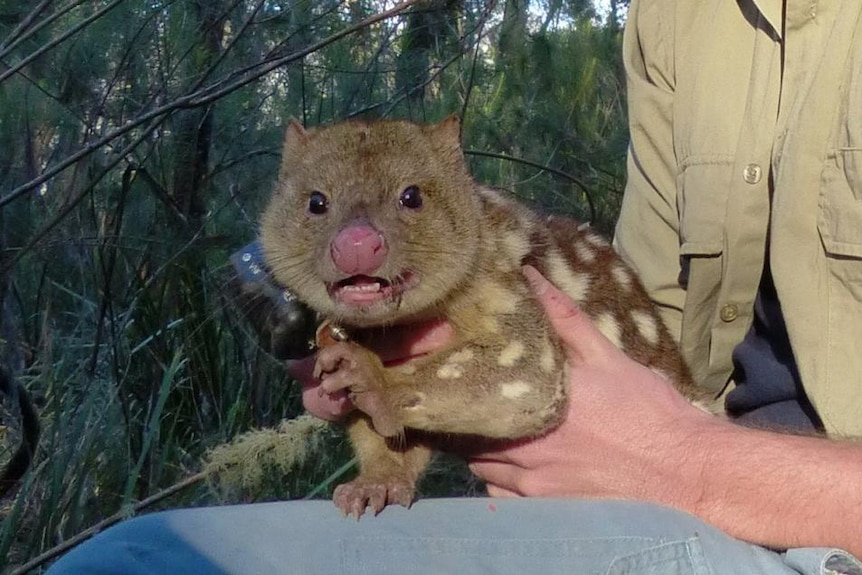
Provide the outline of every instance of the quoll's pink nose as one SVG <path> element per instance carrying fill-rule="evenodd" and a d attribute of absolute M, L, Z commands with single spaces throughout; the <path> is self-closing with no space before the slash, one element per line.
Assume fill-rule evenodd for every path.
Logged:
<path fill-rule="evenodd" d="M 368 225 L 351 225 L 340 231 L 331 244 L 330 251 L 332 260 L 338 269 L 347 274 L 354 275 L 371 275 L 384 264 L 388 251 L 384 237 L 374 228 Z"/>

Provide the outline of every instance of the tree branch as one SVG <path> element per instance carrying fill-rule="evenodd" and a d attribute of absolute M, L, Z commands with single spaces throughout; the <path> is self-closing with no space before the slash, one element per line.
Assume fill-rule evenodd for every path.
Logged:
<path fill-rule="evenodd" d="M 16 188 L 4 196 L 0 197 L 0 208 L 38 187 L 70 166 L 115 139 L 127 133 L 140 125 L 155 119 L 159 121 L 177 109 L 192 108 L 206 105 L 227 95 L 258 79 L 279 67 L 302 58 L 364 28 L 386 19 L 396 16 L 421 0 L 405 0 L 392 8 L 374 15 L 342 30 L 302 50 L 266 63 L 260 63 L 251 68 L 258 67 L 256 71 L 248 71 L 244 77 L 232 82 L 222 81 L 180 97 L 149 112 L 145 113 L 117 128 L 68 157 L 38 177 Z"/>

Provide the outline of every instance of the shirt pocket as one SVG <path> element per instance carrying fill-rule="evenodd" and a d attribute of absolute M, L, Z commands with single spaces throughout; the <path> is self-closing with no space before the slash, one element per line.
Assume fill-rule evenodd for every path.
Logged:
<path fill-rule="evenodd" d="M 715 256 L 722 253 L 725 239 L 725 231 L 726 207 L 732 162 L 732 156 L 693 156 L 683 162 L 683 168 L 678 177 L 678 207 L 680 219 L 681 256 Z"/>
<path fill-rule="evenodd" d="M 699 539 L 693 538 L 686 541 L 680 541 L 667 543 L 626 556 L 616 558 L 607 571 L 607 575 L 637 575 L 641 574 L 662 575 L 706 575 L 711 572 L 705 561 Z"/>
<path fill-rule="evenodd" d="M 840 106 L 834 120 L 833 134 L 821 175 L 821 186 L 819 202 L 818 229 L 827 255 L 839 258 L 851 258 L 855 260 L 862 258 L 862 116 L 859 112 L 862 108 L 862 39 L 857 38 L 845 70 L 846 79 L 841 85 Z"/>
<path fill-rule="evenodd" d="M 862 258 L 862 148 L 841 147 L 828 154 L 821 176 L 821 190 L 819 202 L 818 228 L 827 256 L 858 259 Z"/>
<path fill-rule="evenodd" d="M 729 156 L 696 156 L 682 163 L 683 169 L 678 175 L 678 207 L 680 220 L 680 269 L 679 282 L 686 292 L 680 336 L 680 347 L 690 366 L 696 381 L 708 388 L 717 391 L 725 385 L 731 365 L 729 351 L 716 345 L 712 336 L 720 289 L 724 272 L 724 247 L 726 243 L 726 213 L 733 159 Z"/>

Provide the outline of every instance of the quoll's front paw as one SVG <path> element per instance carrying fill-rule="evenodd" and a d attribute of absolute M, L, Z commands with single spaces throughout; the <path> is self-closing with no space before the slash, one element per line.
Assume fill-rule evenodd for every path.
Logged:
<path fill-rule="evenodd" d="M 382 364 L 377 356 L 370 351 L 352 342 L 341 342 L 322 348 L 318 352 L 313 376 L 321 380 L 320 391 L 321 395 L 335 393 L 342 390 L 347 390 L 350 399 L 358 409 L 370 416 L 375 430 L 384 437 L 396 436 L 404 432 L 402 426 L 384 398 L 384 386 L 385 376 Z"/>
<path fill-rule="evenodd" d="M 340 342 L 323 348 L 318 351 L 313 375 L 322 381 L 321 393 L 333 393 L 347 388 L 353 394 L 377 387 L 377 382 L 382 376 L 382 365 L 379 360 L 372 352 L 352 342 Z"/>
<path fill-rule="evenodd" d="M 315 378 L 322 379 L 329 379 L 329 388 L 334 388 L 336 380 L 334 376 L 340 372 L 347 372 L 355 369 L 356 362 L 362 359 L 358 351 L 358 345 L 347 342 L 339 342 L 320 348 L 317 353 L 313 374 Z M 343 381 L 343 388 L 349 387 L 349 382 Z"/>
<path fill-rule="evenodd" d="M 358 520 L 364 513 L 369 506 L 376 515 L 388 505 L 395 504 L 410 508 L 415 496 L 414 484 L 406 479 L 400 478 L 376 479 L 359 477 L 355 480 L 338 486 L 335 490 L 332 500 L 345 516 L 349 515 L 354 517 Z"/>

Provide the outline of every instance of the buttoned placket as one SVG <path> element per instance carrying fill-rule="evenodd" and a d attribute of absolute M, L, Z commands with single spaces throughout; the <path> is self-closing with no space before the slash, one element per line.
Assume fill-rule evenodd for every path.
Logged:
<path fill-rule="evenodd" d="M 780 40 L 777 32 L 772 30 L 772 19 L 780 16 L 780 10 L 776 15 L 772 2 L 758 0 L 755 5 L 770 8 L 769 19 L 762 12 L 760 32 L 755 42 L 745 113 L 737 147 L 733 170 L 734 175 L 729 192 L 726 220 L 725 268 L 711 335 L 712 348 L 717 352 L 710 355 L 710 366 L 717 371 L 722 368 L 721 361 L 728 361 L 722 351 L 733 347 L 742 337 L 752 321 L 753 305 L 763 268 L 769 217 L 769 171 L 781 83 Z"/>
<path fill-rule="evenodd" d="M 842 217 L 840 213 L 825 216 L 824 207 L 836 191 L 827 184 L 829 157 L 840 140 L 848 115 L 858 114 L 858 109 L 841 110 L 851 78 L 856 71 L 849 68 L 852 54 L 861 49 L 862 4 L 856 0 L 788 0 L 784 83 L 773 167 L 777 191 L 773 200 L 771 257 L 775 287 L 783 309 L 788 332 L 804 388 L 828 431 L 859 435 L 861 428 L 858 410 L 859 365 L 857 317 L 859 312 L 846 299 L 841 303 L 833 292 L 836 286 L 830 265 L 842 263 L 840 254 L 833 262 L 827 254 L 822 233 L 828 217 Z"/>

